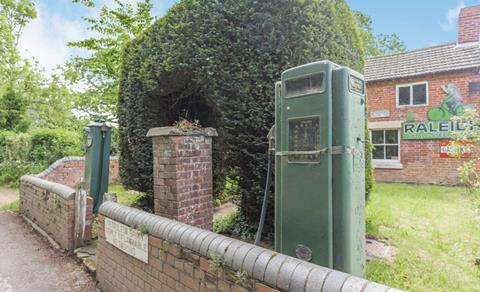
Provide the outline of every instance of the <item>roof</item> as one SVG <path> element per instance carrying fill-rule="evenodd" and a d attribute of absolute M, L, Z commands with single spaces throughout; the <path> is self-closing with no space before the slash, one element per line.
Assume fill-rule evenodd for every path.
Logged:
<path fill-rule="evenodd" d="M 366 58 L 364 75 L 367 82 L 393 79 L 451 71 L 480 67 L 480 43 L 468 45 L 458 45 L 454 43 L 442 45 L 400 53 L 368 58 Z"/>

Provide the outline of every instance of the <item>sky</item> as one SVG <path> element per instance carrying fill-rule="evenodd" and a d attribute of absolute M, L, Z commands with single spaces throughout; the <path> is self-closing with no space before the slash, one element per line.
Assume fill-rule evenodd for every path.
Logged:
<path fill-rule="evenodd" d="M 480 0 L 346 0 L 352 10 L 358 10 L 370 16 L 372 20 L 374 32 L 378 34 L 389 34 L 396 33 L 405 44 L 408 50 L 438 45 L 455 41 L 457 32 L 457 19 L 460 8 L 467 6 L 480 5 Z M 57 65 L 63 65 L 70 57 L 85 53 L 66 47 L 66 42 L 81 40 L 92 35 L 82 20 L 81 16 L 92 17 L 98 14 L 98 8 L 105 4 L 113 6 L 113 0 L 97 0 L 97 8 L 90 9 L 78 4 L 74 4 L 69 0 L 35 0 L 38 17 L 27 25 L 19 42 L 20 50 L 24 57 L 34 57 L 45 70 L 47 74 L 51 74 Z M 177 0 L 152 0 L 154 4 L 154 16 L 161 17 Z M 133 2 L 138 0 L 123 0 Z"/>

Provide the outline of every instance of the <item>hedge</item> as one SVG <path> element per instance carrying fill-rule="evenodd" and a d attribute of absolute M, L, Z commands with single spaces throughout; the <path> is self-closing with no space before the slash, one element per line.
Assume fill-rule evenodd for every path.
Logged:
<path fill-rule="evenodd" d="M 27 174 L 34 174 L 42 171 L 52 163 L 62 157 L 76 155 L 83 155 L 83 139 L 81 134 L 63 129 L 38 129 L 24 133 L 20 133 L 9 131 L 0 131 L 0 185 L 18 186 L 20 176 Z"/>
<path fill-rule="evenodd" d="M 241 212 L 253 223 L 258 220 L 266 169 L 267 132 L 274 122 L 274 82 L 280 79 L 281 72 L 292 67 L 314 61 L 327 59 L 361 71 L 363 66 L 363 53 L 362 44 L 357 33 L 352 13 L 343 0 L 264 0 L 260 1 L 244 0 L 183 0 L 170 9 L 166 15 L 125 48 L 119 102 L 120 158 L 122 180 L 127 187 L 152 193 L 152 154 L 150 138 L 145 137 L 149 128 L 171 125 L 180 118 L 198 119 L 201 125 L 218 128 L 219 136 L 214 142 L 214 172 L 217 192 L 222 185 L 227 175 L 239 175 L 238 190 L 241 199 Z"/>

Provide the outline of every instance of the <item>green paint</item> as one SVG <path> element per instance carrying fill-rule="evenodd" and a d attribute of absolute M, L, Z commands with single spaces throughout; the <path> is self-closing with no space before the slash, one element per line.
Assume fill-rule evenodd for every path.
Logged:
<path fill-rule="evenodd" d="M 291 256 L 296 256 L 320 265 L 363 277 L 365 266 L 365 221 L 364 216 L 365 194 L 365 161 L 364 154 L 365 104 L 363 76 L 352 70 L 327 61 L 308 64 L 290 69 L 282 73 L 282 81 L 276 84 L 275 101 L 276 108 L 275 135 L 275 250 Z M 330 153 L 334 146 L 335 154 Z"/>
<path fill-rule="evenodd" d="M 462 103 L 462 98 L 456 86 L 452 84 L 448 84 L 447 86 L 442 86 L 443 91 L 448 95 L 440 103 L 439 107 L 431 108 L 427 113 L 428 121 L 414 121 L 413 113 L 409 112 L 407 114 L 407 121 L 402 124 L 402 136 L 403 140 L 422 140 L 445 139 L 449 139 L 453 138 L 453 133 L 464 131 L 469 127 L 473 127 L 459 121 L 453 121 L 450 119 L 454 116 L 462 116 L 466 110 L 474 108 L 470 105 Z"/>

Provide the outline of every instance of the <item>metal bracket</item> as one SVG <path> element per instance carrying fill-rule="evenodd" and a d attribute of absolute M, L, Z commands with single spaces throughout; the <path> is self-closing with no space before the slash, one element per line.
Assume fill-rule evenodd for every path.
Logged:
<path fill-rule="evenodd" d="M 344 153 L 351 154 L 355 152 L 355 149 L 345 146 L 333 146 L 330 148 L 327 147 L 319 150 L 305 151 L 281 151 L 275 152 L 276 157 L 277 156 L 281 156 L 300 155 L 314 155 L 326 153 L 329 153 L 333 155 L 344 154 Z"/>

